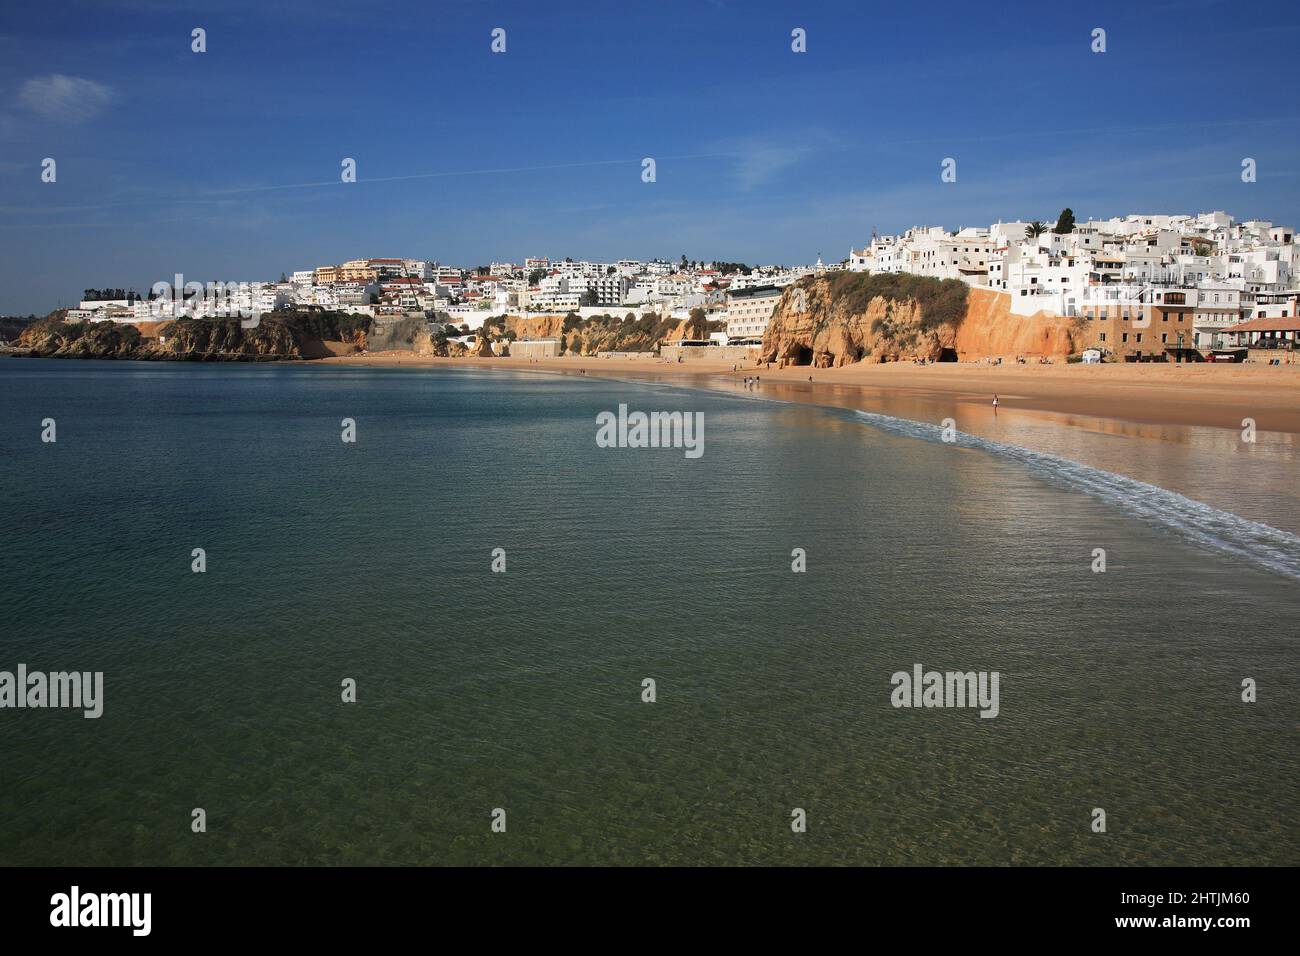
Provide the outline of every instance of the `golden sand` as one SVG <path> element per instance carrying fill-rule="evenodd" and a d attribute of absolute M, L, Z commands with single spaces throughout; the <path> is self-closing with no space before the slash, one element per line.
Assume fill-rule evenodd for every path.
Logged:
<path fill-rule="evenodd" d="M 366 366 L 453 367 L 596 375 L 620 378 L 680 379 L 706 385 L 758 374 L 765 383 L 802 383 L 799 400 L 817 404 L 845 405 L 845 390 L 860 389 L 864 397 L 881 389 L 944 397 L 963 403 L 988 405 L 997 394 L 1001 408 L 1035 410 L 1159 424 L 1198 425 L 1239 429 L 1244 418 L 1252 418 L 1260 430 L 1300 433 L 1300 364 L 1269 366 L 1254 364 L 1148 364 L 1066 365 L 957 363 L 917 366 L 909 363 L 849 365 L 838 369 L 756 367 L 746 362 L 733 373 L 731 363 L 700 361 L 672 363 L 656 358 L 562 358 L 535 360 L 504 358 L 433 358 L 405 352 L 389 352 L 321 359 L 319 363 Z"/>

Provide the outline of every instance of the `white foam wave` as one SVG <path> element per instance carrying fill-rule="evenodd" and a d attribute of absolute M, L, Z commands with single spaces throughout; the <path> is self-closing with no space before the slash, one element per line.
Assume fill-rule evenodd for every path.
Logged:
<path fill-rule="evenodd" d="M 1170 490 L 1050 454 L 959 432 L 952 445 L 978 449 L 1020 464 L 1034 474 L 1074 490 L 1085 492 L 1146 522 L 1169 529 L 1181 537 L 1201 547 L 1238 557 L 1265 569 L 1300 581 L 1300 537 L 1188 498 Z M 864 421 L 893 435 L 942 442 L 941 426 L 860 410 L 855 413 Z"/>

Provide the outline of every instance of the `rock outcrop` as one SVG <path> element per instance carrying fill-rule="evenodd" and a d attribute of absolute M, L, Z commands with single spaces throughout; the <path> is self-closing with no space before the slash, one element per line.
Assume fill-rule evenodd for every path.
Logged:
<path fill-rule="evenodd" d="M 575 315 L 554 315 L 519 317 L 511 316 L 504 319 L 504 331 L 519 339 L 557 338 L 562 340 L 566 352 L 577 355 L 593 355 L 599 352 L 648 352 L 674 337 L 680 340 L 684 328 L 690 321 L 659 317 L 650 313 L 637 317 L 630 312 L 582 319 Z"/>
<path fill-rule="evenodd" d="M 274 360 L 282 358 L 303 358 L 302 343 L 286 323 L 265 319 L 255 328 L 243 329 L 239 320 L 179 319 L 159 329 L 159 338 L 143 354 L 133 357 L 187 360 Z"/>
<path fill-rule="evenodd" d="M 404 317 L 388 319 L 374 319 L 361 344 L 370 351 L 406 350 L 421 355 L 433 355 L 437 351 L 426 321 L 419 317 Z"/>
<path fill-rule="evenodd" d="M 135 326 L 112 323 L 65 323 L 56 317 L 33 323 L 24 328 L 18 338 L 18 346 L 29 350 L 29 354 L 40 357 L 103 358 L 135 358 L 142 349 L 148 347 Z"/>
<path fill-rule="evenodd" d="M 1009 296 L 990 290 L 971 288 L 959 280 L 942 280 L 905 274 L 874 274 L 841 272 L 790 286 L 778 302 L 763 341 L 759 361 L 826 368 L 861 362 L 888 362 L 921 358 L 931 361 L 978 359 L 990 355 L 1065 357 L 1076 349 L 1070 320 L 1044 313 L 1029 317 L 1011 316 Z"/>
<path fill-rule="evenodd" d="M 365 347 L 372 320 L 367 317 L 337 313 L 286 313 L 263 316 L 256 328 L 243 328 L 239 319 L 179 319 L 164 323 L 149 323 L 144 333 L 132 324 L 105 322 L 66 323 L 59 315 L 26 326 L 19 338 L 19 346 L 35 357 L 56 357 L 196 361 L 271 361 L 308 358 L 335 353 L 326 343 L 340 343 L 357 348 Z"/>
<path fill-rule="evenodd" d="M 17 341 L 22 331 L 28 326 L 37 320 L 35 316 L 0 316 L 0 342 L 7 343 Z"/>
<path fill-rule="evenodd" d="M 508 316 L 505 320 L 505 331 L 514 333 L 517 338 L 539 339 L 546 338 L 558 338 L 564 331 L 565 315 L 552 315 Z"/>
<path fill-rule="evenodd" d="M 960 359 L 979 359 L 989 356 L 1020 356 L 1062 359 L 1085 348 L 1081 330 L 1076 320 L 1041 311 L 1029 316 L 1014 315 L 1010 312 L 1011 298 L 1009 294 L 985 289 L 971 289 L 966 314 L 957 329 L 956 350 Z"/>
<path fill-rule="evenodd" d="M 965 314 L 968 286 L 957 280 L 940 280 L 903 274 L 876 274 L 840 272 L 821 278 L 805 280 L 786 289 L 774 310 L 760 353 L 760 361 L 820 367 L 836 367 L 861 361 L 884 362 L 919 356 L 936 359 L 955 349 L 956 330 Z"/>

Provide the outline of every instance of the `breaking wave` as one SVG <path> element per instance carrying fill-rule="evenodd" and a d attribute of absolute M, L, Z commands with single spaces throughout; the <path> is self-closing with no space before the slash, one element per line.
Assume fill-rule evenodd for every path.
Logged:
<path fill-rule="evenodd" d="M 953 445 L 977 449 L 1023 466 L 1033 474 L 1070 489 L 1085 492 L 1144 521 L 1165 528 L 1203 548 L 1238 557 L 1270 571 L 1300 580 L 1300 537 L 1218 509 L 1163 488 L 1057 456 L 958 432 Z M 921 440 L 942 441 L 942 428 L 938 425 L 858 410 L 854 412 L 862 420 L 888 433 Z"/>

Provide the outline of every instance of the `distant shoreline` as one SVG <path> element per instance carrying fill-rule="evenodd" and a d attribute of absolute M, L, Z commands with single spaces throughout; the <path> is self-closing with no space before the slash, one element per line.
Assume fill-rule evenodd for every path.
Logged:
<path fill-rule="evenodd" d="M 963 436 L 1094 468 L 1170 491 L 1222 511 L 1299 536 L 1300 492 L 1294 482 L 1294 463 L 1300 455 L 1300 366 L 1226 365 L 1033 365 L 860 363 L 835 369 L 731 367 L 730 363 L 699 359 L 676 364 L 653 357 L 524 359 L 472 357 L 443 358 L 393 350 L 309 360 L 286 359 L 276 364 L 307 370 L 292 377 L 384 368 L 415 380 L 426 374 L 483 378 L 513 373 L 556 383 L 579 378 L 639 386 L 658 386 L 657 408 L 690 409 L 694 391 L 754 403 L 774 403 L 867 413 L 863 421 L 893 421 L 906 431 L 914 425 L 952 427 Z M 1259 442 L 1240 425 L 1243 419 L 1252 419 Z M 616 401 L 608 388 L 592 389 L 607 402 Z"/>
<path fill-rule="evenodd" d="M 782 386 L 782 399 L 809 404 L 870 409 L 872 401 L 892 394 L 976 406 L 989 406 L 996 393 L 1001 408 L 1159 425 L 1194 426 L 1240 430 L 1244 419 L 1253 419 L 1257 430 L 1300 435 L 1300 363 L 1280 366 L 1225 364 L 1031 364 L 941 363 L 918 366 L 909 362 L 853 364 L 827 370 L 798 365 L 782 369 L 739 362 L 734 373 L 730 362 L 696 360 L 679 364 L 653 357 L 568 357 L 537 360 L 470 356 L 445 358 L 400 350 L 314 358 L 238 354 L 202 357 L 98 358 L 107 361 L 219 364 L 435 368 L 466 368 L 575 376 L 583 374 L 605 378 L 672 382 L 724 392 L 743 386 L 743 379 L 756 376 L 763 382 Z M 0 359 L 38 357 L 20 350 L 3 349 Z M 88 356 L 43 356 L 56 359 L 85 360 Z"/>
<path fill-rule="evenodd" d="M 742 386 L 744 378 L 758 376 L 761 382 L 781 385 L 781 398 L 810 404 L 870 408 L 872 400 L 888 394 L 908 393 L 920 400 L 931 399 L 987 407 L 996 393 L 1000 407 L 1150 424 L 1241 429 L 1243 419 L 1253 419 L 1258 430 L 1300 435 L 1300 365 L 1278 366 L 1191 364 L 1028 365 L 968 363 L 917 365 L 909 363 L 859 363 L 835 369 L 756 367 L 749 362 L 731 372 L 731 363 L 700 360 L 677 364 L 654 358 L 569 357 L 537 360 L 469 357 L 446 358 L 389 352 L 308 360 L 299 364 L 322 366 L 468 368 L 575 375 L 672 382 L 725 391 Z"/>

